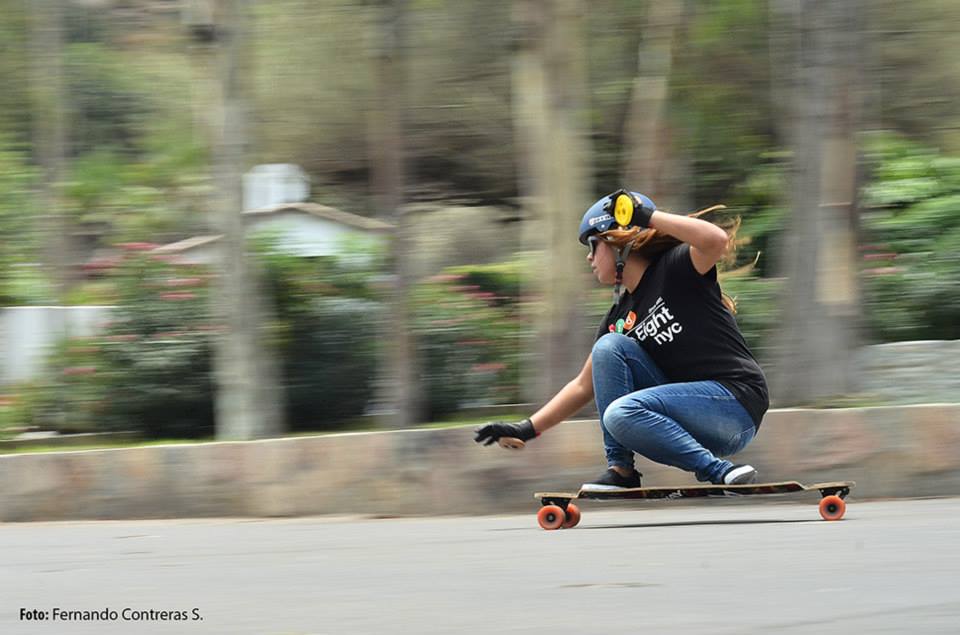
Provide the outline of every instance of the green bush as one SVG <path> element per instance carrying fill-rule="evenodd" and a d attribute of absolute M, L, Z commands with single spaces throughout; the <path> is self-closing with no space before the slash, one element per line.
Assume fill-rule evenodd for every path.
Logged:
<path fill-rule="evenodd" d="M 772 340 L 779 322 L 777 308 L 777 299 L 784 282 L 779 279 L 761 278 L 751 274 L 722 277 L 721 282 L 723 291 L 737 302 L 736 320 L 747 344 L 753 354 L 760 362 L 771 361 Z"/>
<path fill-rule="evenodd" d="M 389 320 L 383 319 L 383 305 L 377 301 L 373 285 L 380 260 L 341 258 L 301 258 L 278 250 L 269 235 L 259 241 L 257 253 L 265 268 L 268 294 L 274 301 L 277 334 L 287 402 L 286 412 L 289 427 L 295 430 L 331 429 L 363 414 L 373 392 L 379 361 L 379 351 L 390 331 Z M 346 254 L 375 252 L 377 248 L 368 244 L 347 244 L 341 251 Z"/>
<path fill-rule="evenodd" d="M 36 392 L 30 383 L 4 387 L 5 394 L 0 394 L 0 440 L 11 438 L 20 432 L 22 428 L 29 426 L 36 408 L 34 401 L 34 396 Z"/>
<path fill-rule="evenodd" d="M 432 420 L 468 406 L 516 403 L 519 399 L 520 369 L 523 352 L 527 345 L 520 315 L 521 308 L 520 281 L 525 265 L 522 258 L 510 262 L 450 268 L 419 285 L 414 292 L 414 326 L 428 406 L 428 418 Z"/>
<path fill-rule="evenodd" d="M 860 252 L 863 258 L 861 272 L 864 324 L 868 341 L 881 342 L 923 339 L 960 339 L 960 158 L 951 157 L 891 134 L 879 133 L 864 136 L 868 181 L 862 191 Z M 773 274 L 772 249 L 788 218 L 787 211 L 777 203 L 785 191 L 783 169 L 774 163 L 757 169 L 737 190 L 736 207 L 744 218 L 739 237 L 746 239 L 736 265 L 743 265 L 759 251 L 763 254 L 753 276 L 724 279 L 724 290 L 739 300 L 738 321 L 750 346 L 760 358 L 765 356 L 780 313 L 776 301 L 780 281 L 765 277 Z"/>
<path fill-rule="evenodd" d="M 28 154 L 13 149 L 12 143 L 4 136 L 0 136 L 0 306 L 11 306 L 19 304 L 41 304 L 50 300 L 49 288 L 45 281 L 38 265 L 26 265 L 37 261 L 41 237 L 32 191 L 36 184 L 36 170 L 30 166 Z"/>
<path fill-rule="evenodd" d="M 118 303 L 111 313 L 111 321 L 99 336 L 81 339 L 74 338 L 60 347 L 49 364 L 53 371 L 45 387 L 59 397 L 46 399 L 46 411 L 60 410 L 58 430 L 69 431 L 136 430 L 148 437 L 193 437 L 210 435 L 213 431 L 212 333 L 216 327 L 210 323 L 208 273 L 201 267 L 173 264 L 145 255 L 146 244 L 131 244 L 111 276 Z"/>
<path fill-rule="evenodd" d="M 890 135 L 878 135 L 869 139 L 868 155 L 874 179 L 864 191 L 866 211 L 863 217 L 864 307 L 870 338 L 878 342 L 923 339 L 960 339 L 960 158 L 943 156 L 935 151 Z"/>
<path fill-rule="evenodd" d="M 110 322 L 101 334 L 90 338 L 74 338 L 59 345 L 49 361 L 50 372 L 44 380 L 17 395 L 30 406 L 18 414 L 22 423 L 65 432 L 135 430 L 150 438 L 203 437 L 214 433 L 213 336 L 218 329 L 210 314 L 210 274 L 207 268 L 160 260 L 145 253 L 150 244 L 129 244 L 123 258 L 108 275 L 115 303 Z M 370 397 L 377 366 L 376 338 L 370 335 L 381 313 L 368 283 L 371 274 L 355 266 L 329 258 L 307 259 L 284 254 L 262 242 L 257 248 L 267 282 L 266 289 L 276 311 L 265 335 L 279 356 L 285 390 L 287 421 L 294 430 L 321 430 L 335 428 L 362 414 Z"/>

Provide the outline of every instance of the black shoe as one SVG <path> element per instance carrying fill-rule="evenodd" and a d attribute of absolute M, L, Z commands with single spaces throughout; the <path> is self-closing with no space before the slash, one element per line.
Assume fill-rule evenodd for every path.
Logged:
<path fill-rule="evenodd" d="M 599 477 L 581 485 L 581 489 L 591 491 L 611 491 L 641 487 L 641 478 L 642 474 L 635 470 L 630 476 L 625 477 L 621 475 L 615 470 L 610 468 Z"/>
<path fill-rule="evenodd" d="M 756 469 L 749 465 L 742 464 L 740 465 L 734 465 L 723 474 L 720 484 L 731 485 L 751 484 L 755 482 L 757 478 L 757 473 Z"/>

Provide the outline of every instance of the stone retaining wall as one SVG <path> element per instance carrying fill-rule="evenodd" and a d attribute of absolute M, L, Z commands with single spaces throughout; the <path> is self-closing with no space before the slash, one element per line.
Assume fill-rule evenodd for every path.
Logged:
<path fill-rule="evenodd" d="M 570 421 L 515 452 L 474 445 L 470 428 L 346 434 L 247 442 L 201 444 L 0 456 L 0 521 L 226 516 L 283 516 L 356 513 L 380 515 L 486 514 L 536 509 L 533 491 L 573 488 L 605 468 L 596 421 Z M 960 495 L 960 405 L 917 406 L 836 410 L 774 410 L 767 415 L 758 438 L 737 458 L 757 466 L 763 480 L 797 479 L 804 482 L 849 479 L 859 483 L 853 495 L 861 498 Z M 646 485 L 694 483 L 690 475 L 643 461 L 640 465 Z"/>
<path fill-rule="evenodd" d="M 960 401 L 960 340 L 943 341 L 913 341 L 876 345 L 860 348 L 856 354 L 856 376 L 864 393 L 877 396 L 889 404 L 912 404 L 948 401 L 955 402 Z"/>

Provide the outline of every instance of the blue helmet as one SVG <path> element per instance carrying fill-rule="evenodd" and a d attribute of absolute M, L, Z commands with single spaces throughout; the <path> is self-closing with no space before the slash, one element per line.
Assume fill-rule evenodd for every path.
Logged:
<path fill-rule="evenodd" d="M 617 202 L 620 195 L 629 193 L 622 189 L 603 197 L 590 206 L 581 220 L 579 232 L 579 241 L 583 244 L 587 244 L 588 237 L 593 234 L 606 232 L 615 226 L 627 228 L 637 225 L 633 222 L 635 206 L 639 205 L 647 209 L 648 215 L 654 211 L 656 207 L 652 200 L 638 192 L 629 192 L 634 201 L 632 206 L 627 203 L 628 209 L 621 209 Z M 624 197 L 626 201 L 630 197 Z"/>

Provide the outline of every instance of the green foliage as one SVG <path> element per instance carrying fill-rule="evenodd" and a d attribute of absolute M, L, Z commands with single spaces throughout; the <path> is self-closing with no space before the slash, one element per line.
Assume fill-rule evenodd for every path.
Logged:
<path fill-rule="evenodd" d="M 926 0 L 908 5 L 894 0 L 874 0 L 865 5 L 869 28 L 877 36 L 871 37 L 866 57 L 876 69 L 872 74 L 871 98 L 873 114 L 884 128 L 901 131 L 917 142 L 930 146 L 942 148 L 952 154 L 960 153 L 960 137 L 956 125 L 960 100 L 960 85 L 954 80 L 960 73 L 960 58 L 956 54 L 960 41 L 960 30 L 952 27 L 960 17 L 960 6 L 953 0 Z"/>
<path fill-rule="evenodd" d="M 31 414 L 35 409 L 30 402 L 30 396 L 34 393 L 27 384 L 4 388 L 4 393 L 0 393 L 0 440 L 5 440 L 14 436 L 20 432 L 24 423 L 30 420 Z"/>
<path fill-rule="evenodd" d="M 519 302 L 522 286 L 525 282 L 524 273 L 531 270 L 532 265 L 528 254 L 521 254 L 510 261 L 478 265 L 455 266 L 447 269 L 446 274 L 459 277 L 460 286 L 465 288 L 469 286 L 476 287 L 475 291 L 493 295 L 484 297 L 491 300 L 495 306 L 502 306 L 508 304 L 514 306 Z"/>
<path fill-rule="evenodd" d="M 761 277 L 774 276 L 776 247 L 775 242 L 785 227 L 790 214 L 786 204 L 787 174 L 786 167 L 777 156 L 770 156 L 765 163 L 755 168 L 734 190 L 728 216 L 740 216 L 742 223 L 737 235 L 739 243 L 734 268 L 756 262 L 755 273 Z"/>
<path fill-rule="evenodd" d="M 863 141 L 870 182 L 862 190 L 863 311 L 868 340 L 879 342 L 919 339 L 957 339 L 960 333 L 960 223 L 960 160 L 888 132 L 866 135 Z M 778 309 L 776 298 L 780 282 L 771 278 L 776 239 L 784 230 L 788 214 L 782 203 L 786 184 L 784 168 L 776 160 L 755 170 L 737 189 L 735 211 L 744 218 L 739 235 L 747 241 L 739 250 L 737 265 L 744 265 L 760 252 L 760 260 L 752 275 L 724 278 L 723 288 L 739 302 L 738 321 L 750 346 L 759 357 L 765 356 L 775 332 Z"/>
<path fill-rule="evenodd" d="M 43 284 L 31 285 L 40 277 L 37 266 L 29 264 L 36 262 L 39 244 L 39 227 L 31 197 L 31 191 L 36 179 L 35 171 L 22 153 L 10 149 L 4 137 L 0 134 L 0 306 L 19 304 L 29 304 L 44 299 Z"/>
<path fill-rule="evenodd" d="M 378 270 L 368 268 L 365 261 L 351 258 L 352 249 L 345 247 L 338 252 L 346 255 L 336 258 L 303 258 L 281 251 L 269 235 L 258 240 L 257 252 L 266 274 L 268 295 L 273 299 L 276 322 L 274 329 L 277 335 L 287 402 L 287 420 L 293 430 L 331 429 L 363 414 L 372 393 L 381 349 L 389 344 L 389 319 L 384 319 L 382 303 L 377 302 L 373 282 Z"/>
<path fill-rule="evenodd" d="M 205 229 L 206 221 L 201 214 L 208 205 L 211 191 L 204 140 L 196 136 L 190 110 L 182 106 L 190 94 L 183 59 L 168 57 L 159 52 L 148 60 L 137 57 L 138 63 L 125 63 L 103 44 L 85 42 L 73 45 L 67 49 L 68 64 L 77 67 L 68 91 L 78 105 L 73 110 L 73 153 L 64 187 L 65 207 L 77 222 L 100 228 L 105 242 L 134 241 L 143 236 L 180 236 Z M 155 91 L 157 81 L 164 85 L 165 91 Z"/>
<path fill-rule="evenodd" d="M 180 46 L 176 19 L 123 5 L 114 9 L 71 6 L 66 13 L 64 63 L 70 109 L 70 161 L 60 195 L 73 220 L 105 229 L 104 243 L 199 234 L 210 188 L 201 122 L 203 84 Z M 931 149 L 959 143 L 957 121 L 955 32 L 931 34 L 956 10 L 949 0 L 902 5 L 883 0 L 868 9 L 868 28 L 884 37 L 871 38 L 864 56 L 882 68 L 871 76 L 880 95 L 873 116 L 926 145 L 886 135 L 867 139 L 870 184 L 864 191 L 864 308 L 873 340 L 958 336 L 960 159 Z M 681 147 L 691 162 L 691 189 L 696 203 L 726 202 L 743 220 L 739 267 L 762 253 L 754 275 L 725 279 L 724 288 L 740 302 L 739 320 L 749 343 L 762 358 L 775 325 L 778 282 L 772 280 L 775 244 L 788 218 L 782 132 L 790 123 L 772 110 L 770 5 L 762 0 L 685 2 L 670 64 L 667 142 Z M 254 161 L 298 162 L 313 176 L 315 196 L 355 211 L 374 208 L 367 194 L 371 154 L 370 117 L 376 86 L 372 29 L 380 5 L 347 0 L 279 0 L 255 5 L 253 61 L 245 73 L 254 92 Z M 407 174 L 413 196 L 514 202 L 517 178 L 511 78 L 514 37 L 510 2 L 454 3 L 447 0 L 422 0 L 409 4 L 404 110 Z M 71 300 L 115 300 L 126 312 L 108 334 L 130 339 L 67 343 L 58 353 L 59 368 L 97 368 L 59 377 L 49 395 L 54 405 L 77 394 L 71 426 L 167 425 L 136 408 L 166 408 L 164 420 L 198 434 L 209 429 L 209 332 L 203 331 L 207 303 L 199 297 L 161 302 L 146 275 L 181 277 L 170 264 L 145 262 L 137 274 L 132 255 L 111 278 L 75 291 Z M 307 260 L 264 254 L 278 316 L 271 330 L 283 352 L 291 418 L 297 427 L 330 427 L 364 408 L 380 345 L 390 345 L 368 270 L 342 261 Z M 432 414 L 444 413 L 465 404 L 515 401 L 524 332 L 519 315 L 522 265 L 512 261 L 488 267 L 462 267 L 421 285 L 413 298 Z M 35 121 L 31 121 L 28 3 L 0 0 L 0 153 L 0 303 L 38 303 L 50 297 L 38 256 L 43 240 L 29 195 L 36 182 L 29 151 Z M 605 193 L 621 180 L 630 97 L 641 66 L 636 51 L 648 33 L 651 1 L 595 0 L 586 15 L 589 121 L 594 184 Z M 599 312 L 608 305 L 609 291 L 602 288 L 587 301 Z"/>
<path fill-rule="evenodd" d="M 674 111 L 672 116 L 678 128 L 686 132 L 696 180 L 692 184 L 695 200 L 707 204 L 730 199 L 731 190 L 762 164 L 764 153 L 784 142 L 776 139 L 771 124 L 775 118 L 770 106 L 770 68 L 768 6 L 764 0 L 737 0 L 723 3 L 703 1 L 694 2 L 691 20 L 681 30 L 682 46 L 677 47 L 671 78 Z"/>
<path fill-rule="evenodd" d="M 864 249 L 865 311 L 873 340 L 890 341 L 921 339 L 960 339 L 960 181 L 960 158 L 944 156 L 933 150 L 891 135 L 875 135 L 868 145 L 874 179 L 864 192 L 864 199 L 868 209 L 863 218 L 865 244 Z"/>
<path fill-rule="evenodd" d="M 141 161 L 133 161 L 110 149 L 100 149 L 79 157 L 71 163 L 71 170 L 64 188 L 64 202 L 72 217 L 80 223 L 101 227 L 106 240 L 123 242 L 132 241 L 141 236 L 177 235 L 189 228 L 200 229 L 203 225 L 195 215 L 203 207 L 210 188 L 206 177 L 196 175 L 202 155 L 196 147 L 187 141 L 178 149 L 179 157 L 163 154 L 163 148 L 156 154 L 146 154 Z"/>
<path fill-rule="evenodd" d="M 49 361 L 50 372 L 44 380 L 17 390 L 17 403 L 25 404 L 16 414 L 20 425 L 31 425 L 68 432 L 134 430 L 149 438 L 210 436 L 214 430 L 213 338 L 219 329 L 210 312 L 210 274 L 205 267 L 181 264 L 147 255 L 148 244 L 128 243 L 122 259 L 108 275 L 114 304 L 109 325 L 96 337 L 72 339 L 59 345 Z M 275 309 L 274 321 L 263 336 L 280 357 L 288 420 L 293 430 L 329 430 L 343 425 L 362 414 L 372 393 L 383 326 L 381 306 L 372 300 L 371 273 L 350 260 L 327 258 L 307 259 L 286 254 L 274 247 L 267 238 L 254 245 L 265 276 L 267 293 Z"/>
<path fill-rule="evenodd" d="M 75 152 L 82 153 L 106 146 L 135 150 L 140 133 L 140 122 L 148 112 L 144 97 L 136 91 L 130 80 L 130 72 L 125 60 L 99 43 L 83 42 L 68 45 L 65 51 L 64 70 L 66 89 L 71 103 L 70 116 L 71 141 Z"/>
<path fill-rule="evenodd" d="M 289 343 L 284 352 L 283 362 L 288 422 L 293 430 L 315 430 L 336 428 L 363 414 L 372 394 L 378 368 L 378 347 L 383 344 L 368 330 L 378 324 L 383 306 L 373 302 L 356 298 L 338 297 L 320 297 L 310 303 L 308 319 L 297 320 L 289 329 Z"/>
<path fill-rule="evenodd" d="M 28 88 L 28 71 L 29 67 L 26 8 L 27 4 L 18 0 L 0 0 L 0 13 L 3 17 L 0 21 L 0 87 L 0 135 L 27 145 L 31 137 L 31 131 L 28 123 L 30 119 L 30 92 Z"/>
<path fill-rule="evenodd" d="M 734 276 L 721 276 L 721 285 L 724 292 L 735 300 L 737 307 L 736 320 L 747 344 L 753 354 L 761 363 L 772 359 L 772 347 L 779 321 L 777 302 L 784 283 L 779 279 L 762 278 L 751 273 Z"/>
<path fill-rule="evenodd" d="M 202 268 L 168 263 L 143 254 L 147 245 L 129 245 L 124 258 L 111 275 L 118 304 L 111 310 L 111 321 L 102 334 L 91 338 L 73 339 L 62 345 L 50 361 L 51 373 L 44 388 L 46 393 L 45 405 L 35 414 L 34 423 L 64 431 L 136 430 L 148 437 L 172 436 L 185 437 L 208 436 L 213 432 L 213 395 L 211 334 L 215 329 L 209 318 L 208 275 Z"/>
<path fill-rule="evenodd" d="M 960 337 L 960 224 L 960 160 L 896 135 L 879 133 L 865 135 L 864 144 L 869 180 L 862 192 L 862 203 L 863 307 L 868 340 L 879 342 L 919 339 L 955 339 Z M 776 239 L 785 228 L 788 212 L 782 205 L 786 173 L 781 165 L 774 161 L 755 170 L 737 189 L 735 210 L 744 217 L 739 236 L 748 240 L 740 249 L 737 265 L 743 265 L 760 252 L 762 256 L 754 273 L 760 276 L 738 277 L 723 281 L 725 290 L 739 299 L 738 321 L 754 352 L 762 357 L 777 324 L 776 288 L 780 284 L 771 278 Z"/>
<path fill-rule="evenodd" d="M 524 259 L 502 263 L 452 268 L 420 284 L 413 293 L 414 327 L 428 402 L 428 421 L 468 406 L 514 403 L 518 401 L 519 375 L 526 334 L 521 316 L 522 303 L 519 293 L 521 277 L 526 268 Z"/>

